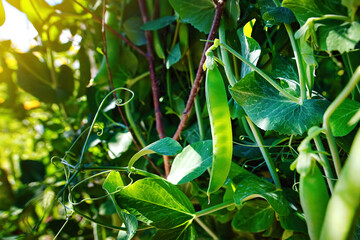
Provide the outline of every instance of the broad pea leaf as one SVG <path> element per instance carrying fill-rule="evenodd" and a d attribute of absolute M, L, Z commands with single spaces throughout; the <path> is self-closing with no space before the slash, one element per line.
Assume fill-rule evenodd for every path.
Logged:
<path fill-rule="evenodd" d="M 165 180 L 145 178 L 137 181 L 134 183 L 124 188 L 119 192 L 115 194 L 115 198 L 120 208 L 125 209 L 132 214 L 139 220 L 156 227 L 159 229 L 168 229 L 177 227 L 187 223 L 193 219 L 195 211 L 191 203 L 184 193 L 182 192 L 175 186 Z"/>
<path fill-rule="evenodd" d="M 141 28 L 141 27 L 143 24 L 143 23 L 140 17 L 131 17 L 124 22 L 123 27 L 124 31 L 126 35 L 129 39 L 131 41 L 136 45 L 138 46 L 145 45 L 146 43 L 145 33 L 144 32 Z"/>
<path fill-rule="evenodd" d="M 338 21 L 331 21 L 333 23 L 319 26 L 317 33 L 319 41 L 320 47 L 323 50 L 333 51 L 337 50 L 341 53 L 347 52 L 355 48 L 356 44 L 360 41 L 360 23 L 355 21 L 351 23 L 346 22 L 342 23 Z"/>
<path fill-rule="evenodd" d="M 288 201 L 285 198 L 281 190 L 276 190 L 275 186 L 272 184 L 263 180 L 260 178 L 252 174 L 241 174 L 232 179 L 236 184 L 236 188 L 235 192 L 234 197 L 235 204 L 240 205 L 244 204 L 244 202 L 250 199 L 256 198 L 260 197 L 266 199 L 273 209 L 281 216 L 285 216 L 290 213 L 290 209 Z"/>
<path fill-rule="evenodd" d="M 66 93 L 59 91 L 57 92 L 52 86 L 50 72 L 46 64 L 39 61 L 40 60 L 31 53 L 19 54 L 21 53 L 16 53 L 15 57 L 16 57 L 18 63 L 17 80 L 20 87 L 27 92 L 38 98 L 41 102 L 53 103 L 58 102 L 58 99 L 61 98 L 61 92 L 64 96 Z"/>
<path fill-rule="evenodd" d="M 182 152 L 176 156 L 172 164 L 171 170 L 167 180 L 173 184 L 182 184 L 191 181 L 199 176 L 205 172 L 207 168 L 211 167 L 212 161 L 212 140 L 207 140 L 205 141 L 200 141 L 192 144 L 184 148 Z"/>
<path fill-rule="evenodd" d="M 108 141 L 108 145 L 109 149 L 108 153 L 111 159 L 113 159 L 121 156 L 121 154 L 128 150 L 128 149 L 132 143 L 132 136 L 130 132 L 124 132 L 126 133 L 119 132 Z"/>
<path fill-rule="evenodd" d="M 179 15 L 182 21 L 190 24 L 200 31 L 205 33 L 209 33 L 213 20 L 215 13 L 215 8 L 214 4 L 212 0 L 199 0 L 195 1 L 191 0 L 168 0 L 174 9 Z"/>
<path fill-rule="evenodd" d="M 155 234 L 152 240 L 165 240 L 163 239 L 170 240 L 196 240 L 197 236 L 195 228 L 193 225 L 186 224 L 172 229 L 162 230 L 158 230 Z"/>
<path fill-rule="evenodd" d="M 141 28 L 142 30 L 153 31 L 161 29 L 169 25 L 177 19 L 177 17 L 175 16 L 166 16 L 155 20 L 146 22 Z"/>
<path fill-rule="evenodd" d="M 125 225 L 127 229 L 127 231 L 119 231 L 119 233 L 117 239 L 120 240 L 130 240 L 135 234 L 138 227 L 138 223 L 135 217 L 132 215 L 122 211 L 121 212 L 121 208 L 117 205 L 115 198 L 115 194 L 114 193 L 119 189 L 117 188 L 125 186 L 124 185 L 124 184 L 121 177 L 119 172 L 115 171 L 111 171 L 108 175 L 103 184 L 103 189 L 107 191 L 108 194 L 110 194 L 110 197 L 115 207 L 117 212 L 121 218 Z"/>
<path fill-rule="evenodd" d="M 350 125 L 349 122 L 353 117 L 360 109 L 360 103 L 349 99 L 345 99 L 345 101 L 340 104 L 340 105 L 334 112 L 330 117 L 330 125 L 332 132 L 335 137 L 341 137 L 346 135 L 350 133 L 355 127 L 358 122 L 359 121 L 352 122 Z"/>
<path fill-rule="evenodd" d="M 181 152 L 182 151 L 182 147 L 181 146 L 177 141 L 172 139 L 172 138 L 167 137 L 162 139 L 161 139 L 147 146 L 135 154 L 133 156 L 130 160 L 128 164 L 128 168 L 131 169 L 131 168 L 136 161 L 141 157 L 148 154 L 156 153 L 162 155 L 173 156 Z"/>
<path fill-rule="evenodd" d="M 298 73 L 296 64 L 295 60 L 278 55 L 276 55 L 273 59 L 271 75 L 275 78 L 281 79 L 296 80 L 298 83 Z"/>
<path fill-rule="evenodd" d="M 279 25 L 283 23 L 290 24 L 296 21 L 295 15 L 293 13 L 290 9 L 283 7 L 277 7 L 274 2 L 275 1 L 269 0 L 259 0 L 259 6 L 263 19 L 268 27 L 270 27 L 274 25 Z"/>
<path fill-rule="evenodd" d="M 177 43 L 170 51 L 167 59 L 166 60 L 166 68 L 168 69 L 174 64 L 178 62 L 181 58 L 181 52 L 179 43 Z"/>
<path fill-rule="evenodd" d="M 304 218 L 300 213 L 292 212 L 291 213 L 285 216 L 279 216 L 281 226 L 285 229 L 294 231 L 299 232 L 308 233 L 307 226 Z"/>
<path fill-rule="evenodd" d="M 238 230 L 249 232 L 259 232 L 264 231 L 269 228 L 272 224 L 274 220 L 275 212 L 267 202 L 259 199 L 254 199 L 256 200 L 247 201 L 239 210 L 235 215 L 232 222 L 232 227 Z"/>
<path fill-rule="evenodd" d="M 261 52 L 261 48 L 257 41 L 250 37 L 245 36 L 244 32 L 244 28 L 241 28 L 237 30 L 237 34 L 239 38 L 241 45 L 241 55 L 248 60 L 253 64 L 256 66 L 260 56 Z M 241 67 L 241 78 L 245 77 L 250 72 L 254 71 L 251 67 L 246 64 L 242 64 Z"/>
<path fill-rule="evenodd" d="M 242 107 L 232 98 L 228 101 L 228 102 L 230 113 L 230 115 L 233 120 L 237 118 L 240 119 L 241 119 L 241 117 L 245 116 L 245 113 Z"/>
<path fill-rule="evenodd" d="M 321 99 L 306 99 L 301 106 L 282 95 L 259 75 L 252 71 L 230 89 L 230 93 L 237 103 L 242 106 L 245 111 L 252 121 L 259 127 L 264 130 L 274 130 L 282 134 L 290 134 L 301 135 L 311 127 L 321 123 L 323 114 L 329 104 L 327 100 Z"/>

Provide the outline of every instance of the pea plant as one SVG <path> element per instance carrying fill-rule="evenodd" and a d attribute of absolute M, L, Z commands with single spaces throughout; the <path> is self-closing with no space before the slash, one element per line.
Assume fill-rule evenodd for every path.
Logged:
<path fill-rule="evenodd" d="M 4 213 L 0 238 L 20 235 L 28 239 L 43 237 L 71 239 L 318 239 L 326 240 L 357 239 L 359 235 L 360 191 L 360 133 L 358 123 L 360 119 L 360 2 L 356 0 L 196 0 L 91 0 L 64 0 L 50 5 L 46 0 L 5 1 L 25 13 L 39 34 L 36 38 L 37 46 L 22 54 L 7 41 L 0 42 L 1 80 L 10 92 L 2 105 L 20 121 L 26 121 L 31 129 L 44 128 L 36 134 L 28 132 L 27 138 L 37 138 L 21 153 L 15 153 L 16 144 L 6 148 L 8 164 L 1 165 L 1 209 Z M 0 25 L 6 18 L 6 11 L 0 11 Z M 26 108 L 25 103 L 30 101 L 39 105 Z M 65 32 L 71 36 L 68 41 L 61 40 Z M 13 217 L 15 212 L 20 212 L 20 220 Z M 30 155 L 25 150 L 39 153 Z"/>

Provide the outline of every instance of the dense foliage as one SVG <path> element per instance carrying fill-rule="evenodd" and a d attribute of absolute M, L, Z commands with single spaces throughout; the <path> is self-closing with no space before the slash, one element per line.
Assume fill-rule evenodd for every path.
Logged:
<path fill-rule="evenodd" d="M 56 5 L 49 5 L 46 0 L 5 0 L 26 14 L 38 33 L 34 44 L 28 52 L 21 52 L 8 41 L 0 42 L 0 204 L 0 239 L 45 239 L 337 239 L 357 238 L 357 224 L 360 211 L 360 135 L 358 123 L 360 119 L 360 7 L 360 0 L 153 0 L 64 0 Z M 7 18 L 0 0 L 0 25 Z"/>

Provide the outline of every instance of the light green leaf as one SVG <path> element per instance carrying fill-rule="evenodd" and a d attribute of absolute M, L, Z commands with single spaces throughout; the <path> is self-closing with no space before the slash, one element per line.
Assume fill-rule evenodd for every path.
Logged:
<path fill-rule="evenodd" d="M 4 8 L 2 2 L 2 0 L 0 0 L 0 25 L 1 27 L 4 23 L 5 21 L 5 13 Z"/>
<path fill-rule="evenodd" d="M 269 228 L 274 220 L 274 215 L 275 217 L 274 211 L 268 203 L 263 200 L 257 199 L 255 200 L 249 201 L 244 204 L 235 215 L 232 224 L 233 228 L 244 231 L 249 232 L 259 232 L 264 231 Z"/>
<path fill-rule="evenodd" d="M 303 106 L 290 100 L 281 94 L 260 76 L 256 72 L 252 72 L 247 75 L 230 89 L 230 92 L 235 101 L 242 106 L 245 111 L 252 121 L 259 127 L 264 130 L 274 130 L 284 134 L 290 134 L 301 135 L 311 127 L 321 123 L 323 114 L 329 103 L 323 99 L 308 99 L 303 102 Z"/>
<path fill-rule="evenodd" d="M 167 59 L 166 60 L 166 67 L 168 70 L 171 66 L 179 61 L 181 57 L 181 52 L 180 47 L 178 42 L 170 51 L 170 52 Z"/>
<path fill-rule="evenodd" d="M 214 4 L 212 0 L 199 0 L 195 1 L 191 0 L 168 0 L 174 9 L 179 15 L 182 21 L 188 23 L 192 25 L 200 31 L 205 33 L 209 33 L 213 20 L 215 13 L 215 8 Z"/>
<path fill-rule="evenodd" d="M 165 240 L 163 239 L 170 240 L 196 240 L 197 238 L 196 230 L 195 229 L 193 225 L 186 224 L 179 227 L 171 229 L 163 230 L 159 230 L 157 231 L 152 239 L 153 240 Z"/>
<path fill-rule="evenodd" d="M 193 219 L 195 211 L 189 199 L 175 186 L 164 180 L 147 178 L 139 180 L 123 189 L 115 195 L 116 200 L 119 206 L 134 215 L 137 219 L 160 229 L 168 229 L 180 226 Z"/>
<path fill-rule="evenodd" d="M 176 156 L 172 164 L 172 167 L 169 175 L 167 179 L 170 182 L 174 184 L 182 184 L 191 181 L 199 176 L 205 172 L 207 168 L 211 167 L 212 161 L 212 140 L 207 140 L 205 141 L 200 141 L 192 144 L 184 148 L 182 152 Z"/>
<path fill-rule="evenodd" d="M 177 19 L 176 16 L 166 16 L 155 20 L 146 22 L 141 28 L 142 30 L 153 31 L 161 29 L 169 25 Z"/>
<path fill-rule="evenodd" d="M 133 215 L 123 212 L 116 202 L 115 198 L 115 194 L 114 194 L 118 189 L 119 188 L 124 186 L 124 184 L 121 177 L 119 172 L 115 171 L 111 171 L 108 175 L 104 182 L 102 188 L 109 194 L 112 201 L 115 207 L 117 212 L 124 223 L 127 229 L 127 231 L 119 231 L 118 238 L 116 239 L 121 240 L 130 240 L 135 234 L 138 227 L 138 223 L 136 219 Z"/>
<path fill-rule="evenodd" d="M 111 159 L 113 159 L 119 157 L 126 151 L 127 151 L 130 146 L 132 142 L 132 136 L 130 132 L 126 132 L 124 133 L 120 132 L 115 135 L 108 141 L 108 145 L 109 149 L 108 153 Z"/>
<path fill-rule="evenodd" d="M 241 45 L 241 55 L 248 60 L 253 64 L 256 66 L 260 56 L 261 52 L 261 48 L 257 41 L 252 38 L 248 37 L 244 35 L 243 28 L 239 28 L 237 32 Z M 242 64 L 241 67 L 241 78 L 245 77 L 248 73 L 254 71 L 250 66 L 246 64 Z"/>
<path fill-rule="evenodd" d="M 128 164 L 128 166 L 129 170 L 130 170 L 134 163 L 141 157 L 148 154 L 156 153 L 162 155 L 173 156 L 181 152 L 182 148 L 180 144 L 172 138 L 167 137 L 162 139 L 161 139 L 147 146 L 135 154 L 133 156 L 130 160 Z"/>
<path fill-rule="evenodd" d="M 282 6 L 288 8 L 292 10 L 301 26 L 306 22 L 308 18 L 315 17 L 320 17 L 325 14 L 318 6 L 315 1 L 311 0 L 285 0 L 282 2 Z"/>
<path fill-rule="evenodd" d="M 141 27 L 143 24 L 143 23 L 140 17 L 131 17 L 124 22 L 123 27 L 124 31 L 126 35 L 129 39 L 131 41 L 136 45 L 139 46 L 144 45 L 146 44 L 146 40 L 144 32 L 141 28 Z"/>
<path fill-rule="evenodd" d="M 259 198 L 259 197 L 267 200 L 267 201 L 276 212 L 281 216 L 287 216 L 290 212 L 290 207 L 288 202 L 285 198 L 281 190 L 276 190 L 275 186 L 270 183 L 265 181 L 254 175 L 249 173 L 250 174 L 241 174 L 236 176 L 233 180 L 236 184 L 236 188 L 235 192 L 234 197 L 235 204 L 240 205 L 250 199 Z"/>
<path fill-rule="evenodd" d="M 346 6 L 348 10 L 349 15 L 351 16 L 356 14 L 356 12 L 360 5 L 360 0 L 341 0 L 342 5 Z"/>
<path fill-rule="evenodd" d="M 349 125 L 349 122 L 352 118 L 360 109 L 360 103 L 349 99 L 345 99 L 345 101 L 341 103 L 339 107 L 334 111 L 330 118 L 330 125 L 332 132 L 335 137 L 341 137 L 346 135 L 350 133 L 355 127 L 358 122 L 358 121 L 350 123 Z"/>

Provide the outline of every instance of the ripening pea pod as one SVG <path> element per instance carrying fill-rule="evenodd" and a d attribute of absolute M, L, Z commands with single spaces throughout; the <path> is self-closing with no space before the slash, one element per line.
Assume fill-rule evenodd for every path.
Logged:
<path fill-rule="evenodd" d="M 210 173 L 210 180 L 207 192 L 208 196 L 222 187 L 226 180 L 229 173 L 232 159 L 233 146 L 232 141 L 232 131 L 230 115 L 227 98 L 225 86 L 220 72 L 216 65 L 213 61 L 214 57 L 208 57 L 206 64 L 207 69 L 206 72 L 205 88 L 206 100 L 211 128 L 213 145 L 213 156 L 212 167 Z"/>
<path fill-rule="evenodd" d="M 344 165 L 342 171 L 336 184 L 326 212 L 323 226 L 321 232 L 320 240 L 339 240 L 352 239 L 352 236 L 360 215 L 360 138 L 360 132 L 359 130 L 353 142 L 348 158 Z"/>
<path fill-rule="evenodd" d="M 4 8 L 2 2 L 2 0 L 0 0 L 0 25 L 1 27 L 4 23 L 5 21 L 5 13 Z"/>
<path fill-rule="evenodd" d="M 300 153 L 296 161 L 292 167 L 296 164 L 297 171 L 300 175 L 299 189 L 300 201 L 304 214 L 306 222 L 308 228 L 308 232 L 311 240 L 316 240 L 320 239 L 321 227 L 322 227 L 326 210 L 329 200 L 329 195 L 326 183 L 324 178 L 316 162 L 317 155 L 311 153 L 311 147 L 310 143 L 306 143 L 307 147 L 302 149 L 299 147 L 298 149 Z"/>
<path fill-rule="evenodd" d="M 112 33 L 107 29 L 105 31 L 106 36 L 107 50 L 107 54 L 109 65 L 110 71 L 114 74 L 115 70 L 119 63 L 118 60 L 119 59 L 120 43 L 119 39 Z M 99 84 L 107 84 L 108 82 L 108 71 L 105 56 L 103 58 L 98 72 L 94 79 L 94 83 Z M 105 17 L 105 23 L 111 27 L 111 28 L 116 29 L 118 28 L 118 21 L 117 17 L 115 13 L 110 11 L 107 11 Z"/>

